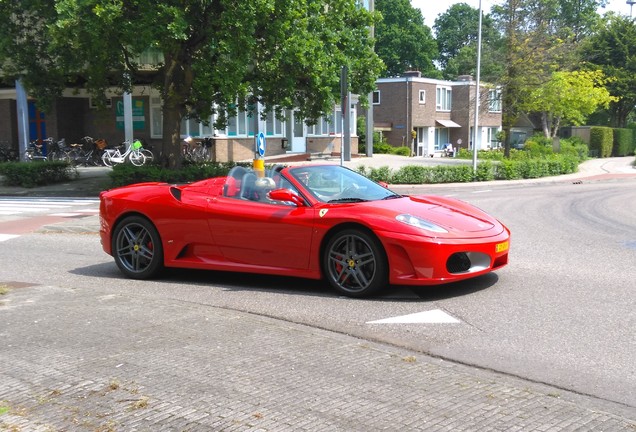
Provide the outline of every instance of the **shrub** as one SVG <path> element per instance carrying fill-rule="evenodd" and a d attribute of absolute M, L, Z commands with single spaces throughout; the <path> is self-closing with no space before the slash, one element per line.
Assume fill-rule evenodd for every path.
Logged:
<path fill-rule="evenodd" d="M 0 173 L 4 179 L 4 184 L 8 186 L 18 186 L 28 188 L 54 183 L 58 183 L 68 181 L 77 178 L 79 175 L 76 168 L 65 162 L 8 162 L 0 164 Z"/>
<path fill-rule="evenodd" d="M 490 161 L 485 161 L 477 165 L 475 176 L 475 181 L 489 181 L 495 179 L 495 173 L 493 163 Z"/>
<path fill-rule="evenodd" d="M 411 150 L 410 148 L 405 146 L 401 146 L 401 147 L 394 148 L 394 149 L 392 153 L 393 154 L 404 156 L 410 156 L 411 154 Z"/>
<path fill-rule="evenodd" d="M 231 168 L 237 165 L 249 166 L 249 163 L 239 163 L 229 162 L 227 163 L 216 163 L 194 164 L 182 167 L 180 170 L 173 170 L 164 168 L 154 165 L 146 165 L 139 167 L 127 164 L 121 164 L 114 166 L 110 174 L 112 181 L 114 187 L 144 182 L 186 183 L 208 178 L 227 175 Z"/>
<path fill-rule="evenodd" d="M 587 159 L 589 152 L 589 148 L 587 144 L 581 138 L 577 137 L 569 137 L 561 140 L 560 154 L 564 156 L 572 157 L 576 158 L 580 161 L 583 161 Z"/>
<path fill-rule="evenodd" d="M 613 144 L 613 132 L 612 128 L 595 126 L 590 128 L 590 155 L 593 156 L 595 155 L 602 158 L 611 156 Z"/>
<path fill-rule="evenodd" d="M 626 128 L 615 128 L 613 131 L 613 143 L 612 156 L 625 156 L 633 154 L 634 149 L 633 147 L 634 143 L 634 130 Z"/>

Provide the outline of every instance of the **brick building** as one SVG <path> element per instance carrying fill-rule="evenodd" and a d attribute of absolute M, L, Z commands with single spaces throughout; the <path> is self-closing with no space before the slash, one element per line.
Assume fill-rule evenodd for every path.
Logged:
<path fill-rule="evenodd" d="M 451 143 L 454 148 L 472 148 L 475 104 L 476 82 L 469 76 L 462 76 L 456 81 L 447 81 L 423 78 L 420 72 L 406 72 L 402 77 L 380 79 L 376 81 L 377 90 L 373 94 L 374 129 L 382 133 L 388 143 L 394 146 L 406 146 L 411 148 L 415 156 L 431 156 L 441 154 L 446 144 Z M 480 104 L 478 128 L 481 149 L 498 147 L 497 134 L 501 129 L 502 119 L 500 89 L 484 83 L 480 88 Z"/>
<path fill-rule="evenodd" d="M 98 109 L 97 105 L 83 90 L 68 89 L 55 102 L 51 111 L 45 114 L 38 110 L 34 100 L 29 99 L 29 141 L 52 137 L 56 140 L 65 138 L 67 143 L 79 142 L 83 136 L 106 139 L 110 144 L 120 144 L 124 139 L 123 108 L 123 96 L 114 92 L 106 95 L 105 107 Z M 285 112 L 285 119 L 269 115 L 261 125 L 267 141 L 267 150 L 265 156 L 293 153 L 329 154 L 340 152 L 343 134 L 341 108 L 339 104 L 325 117 L 320 119 L 316 125 L 308 126 L 303 119 L 296 118 L 293 111 Z M 219 162 L 246 160 L 254 158 L 254 117 L 252 112 L 240 110 L 236 116 L 230 117 L 225 128 L 216 130 L 213 126 L 216 117 L 211 117 L 209 126 L 186 118 L 182 121 L 181 138 L 190 136 L 196 139 L 213 136 L 212 160 Z M 160 151 L 162 143 L 162 120 L 161 99 L 157 91 L 147 86 L 134 86 L 132 94 L 134 137 L 140 139 L 153 146 L 156 151 Z M 18 151 L 18 131 L 17 98 L 15 89 L 0 89 L 0 144 Z M 355 133 L 357 98 L 352 98 L 351 113 L 351 154 L 357 154 L 358 139 Z"/>

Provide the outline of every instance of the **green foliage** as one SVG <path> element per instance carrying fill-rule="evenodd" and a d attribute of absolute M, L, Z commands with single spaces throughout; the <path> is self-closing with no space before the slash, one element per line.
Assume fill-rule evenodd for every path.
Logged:
<path fill-rule="evenodd" d="M 4 184 L 8 186 L 18 186 L 27 188 L 68 181 L 79 177 L 76 168 L 65 162 L 6 162 L 0 164 L 0 175 L 2 175 Z"/>
<path fill-rule="evenodd" d="M 573 157 L 577 159 L 581 162 L 588 158 L 589 150 L 588 144 L 580 138 L 576 137 L 572 137 L 570 138 L 562 139 L 560 142 L 560 155 L 566 156 Z"/>
<path fill-rule="evenodd" d="M 524 146 L 524 151 L 528 158 L 543 158 L 549 155 L 553 154 L 552 139 L 546 137 L 542 135 L 534 135 L 527 140 Z"/>
<path fill-rule="evenodd" d="M 631 17 L 619 15 L 613 15 L 601 23 L 600 28 L 588 37 L 582 45 L 582 53 L 583 59 L 590 67 L 595 69 L 600 68 L 604 73 L 606 77 L 612 79 L 605 85 L 611 94 L 621 98 L 610 104 L 609 110 L 612 126 L 625 127 L 630 114 L 634 112 L 636 104 L 636 63 L 634 59 L 636 55 L 636 23 Z"/>
<path fill-rule="evenodd" d="M 454 80 L 459 75 L 469 74 L 476 76 L 477 37 L 479 28 L 479 10 L 464 3 L 455 3 L 448 8 L 446 12 L 439 15 L 435 20 L 434 29 L 439 49 L 438 61 L 443 71 L 444 78 Z M 481 76 L 492 82 L 497 82 L 503 72 L 502 68 L 501 53 L 502 38 L 496 28 L 492 17 L 488 14 L 484 14 L 482 22 L 482 39 Z"/>
<path fill-rule="evenodd" d="M 613 145 L 613 129 L 606 127 L 592 127 L 590 131 L 590 151 L 594 153 L 599 157 L 603 158 L 611 156 Z"/>
<path fill-rule="evenodd" d="M 480 162 L 477 166 L 477 171 L 473 172 L 472 166 L 467 164 L 455 165 L 444 165 L 432 166 L 410 165 L 404 166 L 395 171 L 386 166 L 375 169 L 362 166 L 357 171 L 375 181 L 381 181 L 391 184 L 426 184 L 459 183 L 478 181 L 529 179 L 550 176 L 554 176 L 576 172 L 578 168 L 579 161 L 578 157 L 573 156 L 553 155 L 548 158 L 531 159 L 526 157 L 518 160 L 486 161 Z"/>
<path fill-rule="evenodd" d="M 70 82 L 86 88 L 93 97 L 103 96 L 106 88 L 129 89 L 134 82 L 151 82 L 161 93 L 163 121 L 163 153 L 158 159 L 171 168 L 180 167 L 180 124 L 184 117 L 207 121 L 216 109 L 219 128 L 238 109 L 260 102 L 264 110 L 279 113 L 290 108 L 310 122 L 333 110 L 340 97 L 340 72 L 343 65 L 348 65 L 350 89 L 353 93 L 367 94 L 373 90 L 383 65 L 374 48 L 374 42 L 369 33 L 369 26 L 377 24 L 380 16 L 360 7 L 357 0 L 330 0 L 311 2 L 300 0 L 272 1 L 268 0 L 210 1 L 137 0 L 128 2 L 107 0 L 52 0 L 46 1 L 15 0 L 0 2 L 0 15 L 6 18 L 0 28 L 0 67 L 7 78 L 21 77 L 30 95 L 42 105 L 49 105 Z M 141 56 L 151 48 L 160 58 L 153 71 L 141 67 Z M 237 96 L 243 103 L 236 105 Z"/>
<path fill-rule="evenodd" d="M 205 179 L 213 177 L 224 176 L 236 165 L 251 166 L 247 163 L 241 164 L 231 162 L 227 163 L 217 163 L 195 164 L 185 166 L 178 170 L 167 169 L 156 165 L 146 165 L 138 167 L 127 164 L 121 164 L 114 166 L 110 176 L 114 187 L 123 186 L 136 183 L 149 182 L 182 183 L 186 183 Z"/>
<path fill-rule="evenodd" d="M 391 154 L 405 156 L 411 156 L 411 149 L 406 146 L 395 147 L 389 144 L 385 142 L 374 142 L 373 150 L 374 154 Z"/>
<path fill-rule="evenodd" d="M 409 147 L 405 146 L 401 146 L 393 149 L 392 154 L 403 156 L 410 156 L 411 154 L 411 150 Z"/>
<path fill-rule="evenodd" d="M 609 92 L 605 87 L 608 81 L 601 69 L 592 71 L 563 71 L 553 72 L 547 81 L 532 90 L 522 106 L 526 111 L 543 113 L 548 121 L 549 133 L 551 137 L 556 135 L 561 122 L 576 125 L 580 125 L 584 123 L 588 116 L 599 108 L 607 108 L 611 102 L 616 102 L 618 98 L 611 96 Z"/>
<path fill-rule="evenodd" d="M 495 179 L 495 175 L 494 166 L 491 161 L 485 161 L 477 165 L 477 169 L 475 175 L 475 181 L 490 181 Z"/>
<path fill-rule="evenodd" d="M 613 131 L 614 138 L 612 154 L 614 156 L 627 156 L 633 154 L 634 150 L 634 129 L 624 128 L 615 128 Z"/>
<path fill-rule="evenodd" d="M 504 160 L 504 154 L 502 150 L 478 150 L 477 156 L 478 160 Z M 465 148 L 460 148 L 457 153 L 456 158 L 460 159 L 473 160 L 473 151 Z"/>
<path fill-rule="evenodd" d="M 408 70 L 420 70 L 425 77 L 440 78 L 440 73 L 433 63 L 437 56 L 437 44 L 430 28 L 425 25 L 420 9 L 412 7 L 410 0 L 375 0 L 375 9 L 380 12 L 383 18 L 375 27 L 375 35 L 376 39 L 375 50 L 386 66 L 385 76 L 398 76 Z"/>

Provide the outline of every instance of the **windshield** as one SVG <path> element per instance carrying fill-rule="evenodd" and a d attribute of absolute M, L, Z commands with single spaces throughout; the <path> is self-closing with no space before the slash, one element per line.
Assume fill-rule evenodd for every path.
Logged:
<path fill-rule="evenodd" d="M 362 202 L 396 198 L 401 196 L 361 175 L 347 168 L 336 165 L 307 165 L 291 168 L 289 172 L 294 178 L 304 185 L 308 192 L 321 201 L 331 203 Z"/>

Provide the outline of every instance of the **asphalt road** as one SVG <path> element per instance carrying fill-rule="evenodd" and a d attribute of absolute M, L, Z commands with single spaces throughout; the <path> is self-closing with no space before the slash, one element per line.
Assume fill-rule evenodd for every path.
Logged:
<path fill-rule="evenodd" d="M 175 310 L 184 305 L 195 305 L 271 318 L 294 325 L 299 324 L 404 349 L 416 355 L 427 355 L 521 379 L 516 388 L 544 383 L 552 387 L 545 394 L 579 396 L 577 403 L 594 411 L 606 411 L 631 418 L 629 426 L 603 430 L 632 430 L 636 424 L 636 370 L 634 366 L 636 315 L 634 288 L 636 277 L 636 179 L 568 183 L 451 186 L 435 188 L 434 192 L 468 201 L 496 216 L 512 230 L 510 265 L 492 275 L 452 285 L 430 288 L 389 287 L 379 297 L 362 301 L 340 297 L 321 282 L 294 279 L 192 271 L 173 271 L 163 280 L 144 282 L 123 279 L 111 259 L 102 253 L 95 235 L 30 234 L 0 244 L 0 281 L 17 281 L 56 287 L 88 294 L 92 288 L 102 298 L 124 296 L 134 302 L 173 302 Z M 354 375 L 357 367 L 364 369 L 363 364 L 346 366 Z M 161 305 L 162 312 L 170 314 L 170 305 Z M 461 430 L 472 430 L 464 421 Z M 404 317 L 401 323 L 395 323 L 396 317 Z"/>

